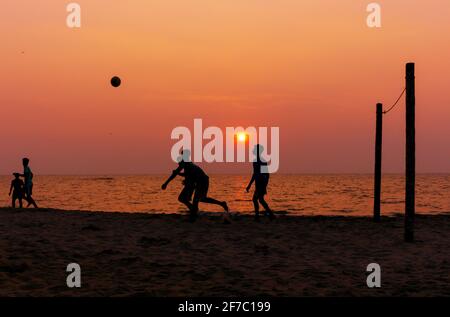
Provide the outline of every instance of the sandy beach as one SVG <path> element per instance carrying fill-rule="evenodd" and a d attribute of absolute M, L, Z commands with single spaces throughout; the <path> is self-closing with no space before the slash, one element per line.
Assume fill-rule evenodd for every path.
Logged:
<path fill-rule="evenodd" d="M 382 223 L 374 224 L 369 217 L 298 217 L 280 215 L 272 224 L 266 219 L 256 224 L 250 216 L 235 215 L 232 225 L 223 224 L 219 215 L 204 214 L 195 224 L 188 223 L 183 215 L 162 215 L 44 210 L 15 210 L 4 208 L 0 211 L 0 296 L 258 296 L 262 295 L 277 296 L 450 296 L 450 215 L 416 216 L 416 243 L 410 244 L 403 243 L 403 220 L 402 216 L 382 218 Z M 382 270 L 382 288 L 369 289 L 366 284 L 366 266 L 372 262 L 380 263 Z M 71 289 L 66 286 L 66 266 L 72 262 L 80 263 L 82 274 L 82 288 Z"/>

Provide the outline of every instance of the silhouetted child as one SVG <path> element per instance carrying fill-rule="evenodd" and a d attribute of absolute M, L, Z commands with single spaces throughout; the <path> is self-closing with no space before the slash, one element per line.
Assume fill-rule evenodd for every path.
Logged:
<path fill-rule="evenodd" d="M 22 208 L 22 201 L 24 190 L 24 183 L 20 178 L 20 174 L 18 173 L 13 173 L 13 174 L 15 178 L 12 180 L 10 189 L 9 194 L 10 197 L 12 191 L 12 207 L 15 208 L 16 204 L 16 200 L 19 200 L 19 207 Z"/>
<path fill-rule="evenodd" d="M 251 179 L 246 189 L 248 193 L 254 181 L 255 183 L 255 191 L 252 200 L 254 205 L 255 213 L 255 220 L 259 222 L 259 203 L 263 206 L 265 210 L 265 214 L 268 215 L 270 220 L 272 220 L 275 218 L 270 208 L 264 198 L 267 193 L 267 188 L 269 180 L 269 175 L 267 166 L 267 162 L 263 161 L 260 156 L 263 152 L 263 148 L 261 145 L 257 144 L 254 149 L 255 159 L 253 163 L 253 174 Z"/>

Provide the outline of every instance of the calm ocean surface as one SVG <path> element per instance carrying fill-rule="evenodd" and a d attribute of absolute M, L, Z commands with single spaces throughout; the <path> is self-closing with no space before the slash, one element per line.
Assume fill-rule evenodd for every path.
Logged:
<path fill-rule="evenodd" d="M 181 189 L 181 178 L 173 181 L 165 192 L 159 188 L 168 175 L 154 176 L 44 176 L 36 175 L 34 181 L 34 198 L 41 207 L 50 208 L 78 210 L 136 212 L 163 213 L 178 213 L 187 210 L 176 200 Z M 373 204 L 373 175 L 272 175 L 269 187 L 268 201 L 274 211 L 281 211 L 296 215 L 371 215 Z M 438 213 L 450 211 L 450 174 L 439 175 L 417 175 L 417 213 Z M 210 197 L 227 201 L 232 212 L 251 213 L 253 209 L 251 199 L 252 192 L 246 194 L 245 189 L 251 175 L 216 175 L 210 175 Z M 382 193 L 382 214 L 391 215 L 404 212 L 404 178 L 400 175 L 384 175 Z M 0 176 L 0 206 L 10 206 L 10 201 L 8 196 L 9 186 L 12 176 Z M 201 204 L 201 211 L 221 211 L 220 207 Z"/>

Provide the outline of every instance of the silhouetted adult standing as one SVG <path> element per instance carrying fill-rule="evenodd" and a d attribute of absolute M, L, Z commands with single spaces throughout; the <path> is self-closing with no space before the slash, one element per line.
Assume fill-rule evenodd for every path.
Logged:
<path fill-rule="evenodd" d="M 198 166 L 191 162 L 190 157 L 190 150 L 182 150 L 182 156 L 178 158 L 178 168 L 174 170 L 171 175 L 162 186 L 162 189 L 165 190 L 170 182 L 177 176 L 185 176 L 185 186 L 180 194 L 178 199 L 188 207 L 190 211 L 190 221 L 195 221 L 197 217 L 199 202 L 218 205 L 221 206 L 228 214 L 228 207 L 226 201 L 219 201 L 208 196 L 209 182 L 209 178 L 205 172 Z M 190 198 L 192 195 L 192 190 L 194 191 L 194 195 L 192 205 L 190 202 Z M 228 215 L 225 216 L 225 221 L 229 221 Z"/>
<path fill-rule="evenodd" d="M 27 158 L 23 158 L 22 161 L 24 169 L 24 173 L 20 176 L 24 177 L 24 184 L 25 199 L 28 203 L 27 207 L 31 206 L 32 204 L 35 208 L 39 208 L 32 197 L 33 183 L 33 174 L 30 167 L 29 166 L 29 159 Z"/>
<path fill-rule="evenodd" d="M 255 159 L 253 163 L 253 174 L 251 179 L 246 189 L 248 193 L 254 181 L 255 183 L 255 189 L 252 200 L 254 205 L 255 213 L 255 220 L 259 222 L 259 203 L 263 206 L 265 210 L 265 215 L 269 215 L 269 219 L 274 220 L 274 215 L 264 198 L 267 193 L 267 188 L 269 181 L 268 163 L 262 159 L 261 155 L 264 149 L 261 145 L 257 144 L 254 148 L 253 152 L 255 156 Z"/>

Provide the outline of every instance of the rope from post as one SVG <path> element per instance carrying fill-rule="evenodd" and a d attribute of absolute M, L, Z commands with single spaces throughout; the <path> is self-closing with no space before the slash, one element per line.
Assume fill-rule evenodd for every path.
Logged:
<path fill-rule="evenodd" d="M 383 110 L 383 114 L 386 114 L 392 110 L 398 103 L 404 94 L 406 90 L 406 86 L 396 101 L 388 110 L 384 111 Z"/>

